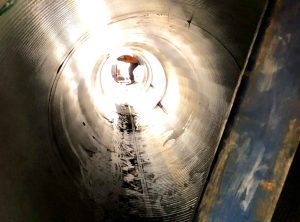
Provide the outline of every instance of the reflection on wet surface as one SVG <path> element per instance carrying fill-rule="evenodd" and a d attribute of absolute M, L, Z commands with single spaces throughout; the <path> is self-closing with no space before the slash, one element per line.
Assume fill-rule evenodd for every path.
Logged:
<path fill-rule="evenodd" d="M 89 196 L 95 203 L 95 216 L 97 220 L 149 220 L 155 220 L 174 221 L 174 218 L 181 221 L 188 221 L 192 218 L 207 172 L 217 140 L 215 136 L 220 129 L 224 120 L 228 103 L 217 103 L 214 96 L 206 93 L 203 88 L 210 84 L 214 87 L 214 82 L 205 82 L 205 76 L 199 76 L 182 54 L 176 55 L 172 45 L 164 45 L 170 48 L 171 53 L 167 63 L 162 64 L 158 54 L 153 54 L 148 50 L 144 50 L 142 46 L 128 46 L 121 48 L 119 53 L 114 52 L 104 56 L 97 52 L 93 44 L 93 36 L 87 36 L 72 52 L 57 76 L 50 100 L 50 116 L 54 138 L 59 154 L 69 169 L 74 181 L 87 190 Z M 112 76 L 112 69 L 120 54 L 139 54 L 139 59 L 144 67 L 142 73 L 135 73 L 135 77 L 142 75 L 141 81 L 131 85 L 124 84 L 115 80 Z M 230 63 L 226 72 L 233 71 L 236 79 L 238 72 L 238 68 L 234 63 Z M 219 99 L 226 98 L 222 90 L 211 92 L 219 95 Z M 86 50 L 92 55 L 88 59 L 84 57 Z M 199 78 L 199 88 L 189 87 L 194 85 Z M 202 131 L 207 124 L 211 126 L 209 131 Z M 177 66 L 173 66 L 178 59 L 182 61 Z M 215 48 L 225 54 L 221 47 Z M 185 71 L 190 73 L 187 79 Z M 99 62 L 91 63 L 91 59 Z M 226 57 L 230 62 L 232 57 Z M 219 115 L 214 114 L 219 109 Z M 176 73 L 172 68 L 176 67 Z M 173 61 L 172 65 L 168 63 Z"/>
<path fill-rule="evenodd" d="M 229 0 L 223 1 L 140 0 L 138 5 L 136 0 L 109 0 L 31 1 L 4 1 L 0 8 L 0 56 L 1 132 L 1 143 L 8 147 L 1 149 L 1 174 L 1 198 L 0 221 L 7 221 L 78 221 L 114 221 L 154 220 L 159 221 L 191 221 L 228 115 L 235 88 L 239 80 L 240 68 L 245 60 L 260 13 L 264 1 L 257 0 L 253 2 Z M 133 70 L 135 83 L 130 85 L 129 67 L 125 66 L 124 82 L 114 80 L 116 64 L 122 66 L 116 58 L 123 55 L 132 55 L 139 59 L 139 65 Z"/>

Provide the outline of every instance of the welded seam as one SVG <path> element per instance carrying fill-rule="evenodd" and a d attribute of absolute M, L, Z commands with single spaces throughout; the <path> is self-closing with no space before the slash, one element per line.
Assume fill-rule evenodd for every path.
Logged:
<path fill-rule="evenodd" d="M 136 136 L 135 124 L 133 116 L 133 113 L 130 107 L 131 106 L 128 106 L 130 118 L 131 119 L 132 131 L 134 142 L 134 150 L 136 153 L 139 171 L 142 173 L 138 175 L 141 177 L 144 200 L 146 211 L 148 216 L 152 217 L 153 215 L 152 208 L 149 202 L 150 202 L 150 200 L 147 185 L 144 174 L 144 171 L 140 155 L 141 152 L 140 151 Z"/>
<path fill-rule="evenodd" d="M 66 162 L 59 148 L 59 144 L 56 136 L 54 131 L 53 118 L 52 105 L 53 107 L 54 98 L 58 83 L 60 78 L 62 74 L 62 71 L 64 67 L 78 47 L 81 43 L 83 41 L 88 37 L 88 33 L 86 33 L 80 37 L 74 44 L 70 51 L 69 50 L 62 62 L 59 66 L 56 73 L 51 85 L 48 98 L 48 127 L 49 137 L 52 138 L 51 143 L 52 146 L 57 148 L 55 150 L 54 148 L 54 153 L 60 157 L 65 164 Z M 78 185 L 79 184 L 77 180 L 73 176 L 69 168 L 62 164 L 62 166 L 64 170 L 77 184 Z"/>

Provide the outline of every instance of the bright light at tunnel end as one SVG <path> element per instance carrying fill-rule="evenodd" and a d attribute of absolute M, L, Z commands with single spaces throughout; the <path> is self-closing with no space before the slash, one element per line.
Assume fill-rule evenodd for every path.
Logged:
<path fill-rule="evenodd" d="M 162 132 L 164 129 L 163 125 L 171 120 L 167 116 L 177 110 L 176 109 L 177 102 L 173 101 L 180 98 L 174 90 L 178 87 L 171 87 L 172 98 L 170 98 L 173 102 L 167 103 L 170 110 L 169 113 L 165 111 L 165 112 L 158 106 L 164 98 L 167 90 L 167 75 L 160 61 L 150 52 L 140 47 L 126 46 L 109 53 L 102 65 L 97 72 L 97 79 L 98 87 L 94 99 L 98 100 L 102 98 L 101 100 L 109 101 L 111 107 L 123 105 L 129 105 L 132 111 L 138 114 L 141 122 L 149 126 L 153 127 L 153 130 L 158 133 Z M 123 55 L 130 55 L 136 57 L 139 61 L 139 65 L 133 72 L 136 83 L 130 85 L 128 71 L 129 65 L 118 61 L 117 58 Z M 121 81 L 116 81 L 114 74 L 118 71 L 125 79 Z M 103 104 L 100 103 L 99 106 L 100 111 Z M 174 79 L 172 79 L 171 83 L 175 83 Z"/>

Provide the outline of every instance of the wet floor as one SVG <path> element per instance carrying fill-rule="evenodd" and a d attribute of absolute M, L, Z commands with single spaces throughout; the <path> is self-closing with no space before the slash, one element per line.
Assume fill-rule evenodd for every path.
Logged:
<path fill-rule="evenodd" d="M 137 5 L 135 0 L 128 0 L 125 6 L 122 0 L 102 1 L 92 0 L 88 2 L 79 0 L 50 2 L 43 0 L 37 2 L 19 1 L 4 1 L 0 6 L 0 102 L 1 106 L 0 113 L 0 169 L 0 201 L 0 221 L 122 221 L 126 220 L 191 221 L 200 196 L 226 120 L 240 75 L 264 2 L 258 0 L 254 2 L 229 0 L 225 2 L 213 1 L 151 1 L 141 0 Z M 135 70 L 137 84 L 127 85 L 118 84 L 112 77 L 112 68 L 117 56 L 131 54 L 141 59 L 141 66 Z"/>

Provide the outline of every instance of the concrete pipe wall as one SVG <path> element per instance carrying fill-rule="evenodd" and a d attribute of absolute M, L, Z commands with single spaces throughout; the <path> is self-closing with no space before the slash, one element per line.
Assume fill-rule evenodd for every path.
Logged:
<path fill-rule="evenodd" d="M 0 0 L 0 145 L 0 221 L 130 221 L 137 220 L 180 221 L 192 221 L 205 181 L 228 116 L 241 71 L 256 31 L 265 1 L 230 0 L 226 1 L 166 0 L 162 1 L 80 0 L 48 1 Z M 116 58 L 128 54 L 137 57 L 140 64 L 134 71 L 136 83 L 131 85 L 115 81 L 113 77 L 117 65 L 126 73 L 127 66 L 121 67 Z"/>

